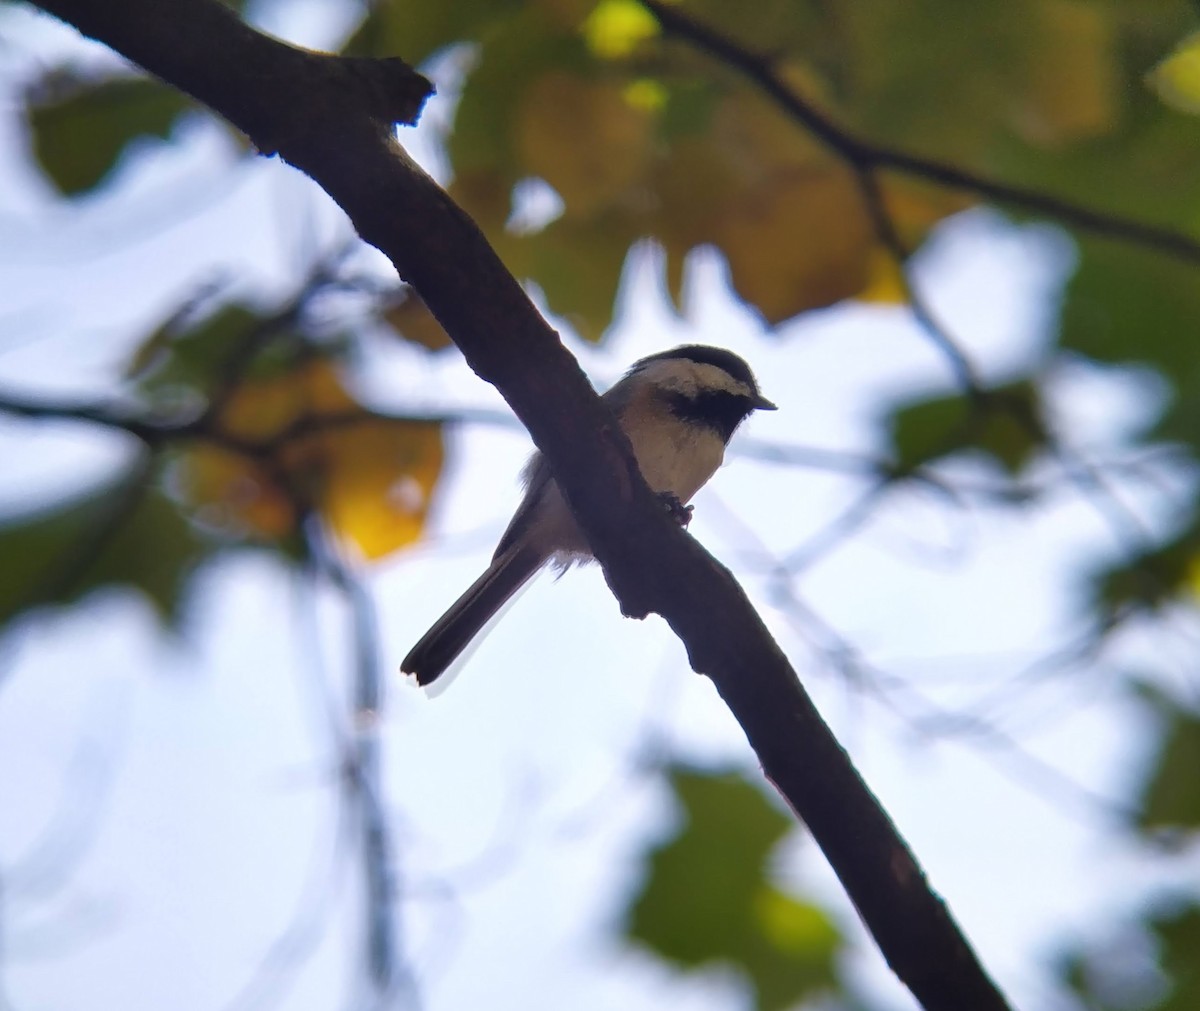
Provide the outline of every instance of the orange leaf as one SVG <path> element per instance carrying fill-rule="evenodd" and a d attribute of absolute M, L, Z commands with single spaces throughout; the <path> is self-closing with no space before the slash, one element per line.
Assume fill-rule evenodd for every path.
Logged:
<path fill-rule="evenodd" d="M 278 540 L 294 532 L 303 508 L 316 508 L 338 537 L 368 559 L 377 559 L 416 540 L 421 535 L 432 492 L 444 464 L 440 424 L 382 418 L 366 412 L 345 389 L 335 368 L 328 361 L 316 361 L 269 380 L 243 382 L 220 413 L 219 423 L 228 434 L 259 444 L 261 452 L 244 454 L 219 445 L 203 443 L 185 457 L 183 480 L 186 495 L 199 507 L 200 517 L 236 535 Z"/>
<path fill-rule="evenodd" d="M 724 222 L 720 244 L 728 259 L 733 283 L 740 296 L 758 308 L 769 323 L 780 323 L 804 310 L 824 306 L 859 293 L 866 287 L 870 276 L 874 240 L 857 185 L 848 171 L 837 166 L 815 167 L 779 177 L 758 188 L 732 209 Z"/>

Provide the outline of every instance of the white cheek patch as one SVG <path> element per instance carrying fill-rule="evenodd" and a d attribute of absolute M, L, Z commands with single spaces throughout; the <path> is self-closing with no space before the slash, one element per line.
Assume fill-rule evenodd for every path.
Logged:
<path fill-rule="evenodd" d="M 642 375 L 658 388 L 693 398 L 705 391 L 720 391 L 751 398 L 755 393 L 749 385 L 716 366 L 682 359 L 669 359 L 652 362 L 641 371 Z"/>

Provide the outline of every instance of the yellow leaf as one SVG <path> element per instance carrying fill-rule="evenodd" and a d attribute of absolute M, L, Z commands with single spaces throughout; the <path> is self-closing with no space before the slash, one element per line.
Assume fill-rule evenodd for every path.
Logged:
<path fill-rule="evenodd" d="M 318 461 L 323 470 L 323 493 L 320 500 L 320 510 L 333 530 L 367 560 L 375 560 L 420 539 L 431 497 L 443 465 L 443 448 L 440 425 L 433 423 L 401 423 L 383 420 L 366 422 L 340 432 L 332 430 L 319 437 L 305 455 L 306 466 Z"/>
<path fill-rule="evenodd" d="M 608 59 L 620 59 L 631 55 L 644 42 L 659 35 L 659 23 L 638 0 L 601 0 L 588 17 L 584 27 L 585 40 L 590 51 L 600 57 Z"/>
<path fill-rule="evenodd" d="M 908 300 L 908 292 L 902 269 L 892 252 L 881 246 L 876 246 L 871 250 L 868 267 L 868 279 L 864 288 L 857 293 L 857 299 L 867 302 L 895 304 L 905 304 Z"/>
<path fill-rule="evenodd" d="M 1172 53 L 1156 66 L 1147 76 L 1148 82 L 1166 104 L 1180 111 L 1194 115 L 1200 115 L 1200 32 L 1190 35 L 1179 44 Z"/>
<path fill-rule="evenodd" d="M 854 173 L 757 95 L 740 91 L 723 98 L 708 133 L 681 136 L 673 141 L 670 156 L 657 166 L 652 180 L 659 195 L 652 232 L 665 247 L 674 290 L 687 250 L 706 243 L 716 244 L 727 256 L 736 291 L 774 323 L 851 296 L 877 301 L 904 302 L 902 278 L 892 256 L 879 246 Z M 879 180 L 891 224 L 905 249 L 916 248 L 936 222 L 970 204 L 968 197 L 937 187 L 881 173 Z M 821 87 L 803 65 L 793 65 L 787 74 L 795 87 L 822 104 Z"/>
<path fill-rule="evenodd" d="M 829 946 L 836 941 L 836 932 L 825 914 L 817 907 L 803 903 L 764 884 L 753 897 L 753 912 L 764 935 L 778 950 L 795 955 L 802 955 Z"/>
<path fill-rule="evenodd" d="M 532 84 L 524 96 L 516 124 L 518 146 L 526 168 L 549 183 L 563 200 L 565 217 L 589 217 L 621 200 L 646 169 L 652 149 L 653 114 L 630 103 L 620 82 L 588 80 L 560 71 L 551 71 Z"/>
<path fill-rule="evenodd" d="M 280 540 L 295 531 L 303 508 L 316 508 L 338 537 L 366 559 L 377 559 L 419 538 L 427 514 L 430 498 L 442 468 L 443 452 L 440 424 L 402 421 L 370 416 L 345 389 L 336 370 L 328 361 L 316 361 L 272 379 L 242 383 L 219 414 L 218 423 L 229 435 L 258 444 L 258 452 L 242 454 L 217 443 L 203 443 L 185 456 L 183 479 L 185 494 L 197 505 L 200 518 L 238 535 Z"/>
<path fill-rule="evenodd" d="M 660 82 L 650 78 L 639 78 L 625 86 L 623 93 L 625 99 L 632 107 L 652 113 L 659 112 L 665 107 L 668 97 L 667 89 Z"/>
<path fill-rule="evenodd" d="M 748 194 L 741 203 L 730 208 L 719 243 L 728 260 L 734 286 L 741 297 L 758 308 L 767 321 L 777 324 L 807 309 L 825 306 L 858 293 L 869 283 L 874 239 L 856 184 L 848 170 L 832 165 L 786 174 Z"/>

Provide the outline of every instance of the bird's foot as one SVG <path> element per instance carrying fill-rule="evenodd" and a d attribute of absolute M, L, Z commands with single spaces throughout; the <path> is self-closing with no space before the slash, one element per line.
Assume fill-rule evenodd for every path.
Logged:
<path fill-rule="evenodd" d="M 657 495 L 673 520 L 686 529 L 691 521 L 694 509 L 693 505 L 686 505 L 672 492 L 662 492 Z"/>

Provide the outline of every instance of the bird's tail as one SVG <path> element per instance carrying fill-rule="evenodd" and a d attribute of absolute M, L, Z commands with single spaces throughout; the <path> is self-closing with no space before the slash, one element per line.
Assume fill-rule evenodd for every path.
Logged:
<path fill-rule="evenodd" d="M 520 588 L 537 572 L 544 560 L 542 555 L 526 546 L 514 546 L 496 557 L 485 571 L 434 624 L 408 653 L 400 665 L 403 673 L 415 675 L 418 685 L 427 686 L 443 674 L 487 623 Z"/>

